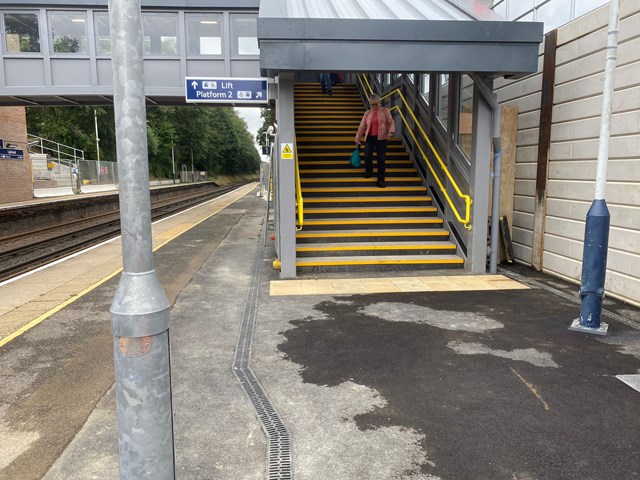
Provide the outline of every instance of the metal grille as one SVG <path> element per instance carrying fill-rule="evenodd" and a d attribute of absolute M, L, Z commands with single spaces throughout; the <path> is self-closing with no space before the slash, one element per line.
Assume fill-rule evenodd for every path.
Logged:
<path fill-rule="evenodd" d="M 243 313 L 242 323 L 233 362 L 233 370 L 253 406 L 267 437 L 268 443 L 268 457 L 267 480 L 293 480 L 290 434 L 281 417 L 271 403 L 262 386 L 250 367 L 250 360 L 252 341 L 256 320 L 258 299 L 262 268 L 263 247 L 268 225 L 264 222 L 259 245 L 254 260 L 252 270 L 252 278 Z"/>

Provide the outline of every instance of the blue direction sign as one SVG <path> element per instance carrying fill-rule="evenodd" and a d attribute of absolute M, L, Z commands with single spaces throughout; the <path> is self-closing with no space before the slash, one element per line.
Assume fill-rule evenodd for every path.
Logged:
<path fill-rule="evenodd" d="M 0 158 L 5 159 L 20 159 L 18 160 L 24 159 L 24 150 L 20 149 L 19 149 L 0 148 Z"/>
<path fill-rule="evenodd" d="M 198 103 L 202 102 L 217 103 L 252 104 L 267 103 L 267 78 L 204 78 L 186 77 L 185 82 L 185 98 L 187 103 Z"/>

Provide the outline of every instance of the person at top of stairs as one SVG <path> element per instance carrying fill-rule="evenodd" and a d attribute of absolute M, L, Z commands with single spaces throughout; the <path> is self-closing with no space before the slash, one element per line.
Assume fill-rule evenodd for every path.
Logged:
<path fill-rule="evenodd" d="M 381 106 L 381 101 L 379 95 L 373 94 L 370 99 L 371 108 L 365 112 L 363 116 L 356 134 L 355 141 L 357 148 L 360 148 L 361 140 L 364 135 L 365 143 L 365 178 L 370 178 L 373 174 L 372 156 L 375 148 L 377 155 L 377 186 L 381 188 L 385 188 L 385 159 L 387 144 L 387 140 L 395 135 L 395 124 L 389 109 Z"/>

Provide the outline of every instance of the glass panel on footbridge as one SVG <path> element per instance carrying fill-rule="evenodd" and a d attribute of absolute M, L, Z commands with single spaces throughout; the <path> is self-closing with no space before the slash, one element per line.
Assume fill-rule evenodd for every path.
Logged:
<path fill-rule="evenodd" d="M 36 14 L 26 13 L 15 13 L 11 14 L 7 13 L 4 16 L 5 41 L 4 45 L 5 51 L 9 53 L 40 52 L 40 45 L 38 19 Z"/>

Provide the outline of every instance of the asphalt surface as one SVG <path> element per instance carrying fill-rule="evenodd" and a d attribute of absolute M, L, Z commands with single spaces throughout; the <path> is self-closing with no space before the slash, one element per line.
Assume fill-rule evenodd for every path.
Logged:
<path fill-rule="evenodd" d="M 530 284 L 530 290 L 397 293 L 352 295 L 269 296 L 269 281 L 279 277 L 270 265 L 275 255 L 270 241 L 263 255 L 263 270 L 251 365 L 292 435 L 294 478 L 307 480 L 396 479 L 489 480 L 640 479 L 640 393 L 614 376 L 640 372 L 640 311 L 609 298 L 604 302 L 612 332 L 606 338 L 568 331 L 579 311 L 576 286 L 518 266 L 504 271 Z M 155 265 L 173 304 L 171 333 L 177 479 L 266 479 L 266 441 L 262 428 L 230 369 L 263 220 L 264 200 L 249 195 L 159 250 Z M 31 446 L 0 471 L 0 479 L 37 479 L 55 480 L 118 479 L 117 436 L 108 309 L 115 285 L 115 279 L 0 349 L 2 428 Z"/>

